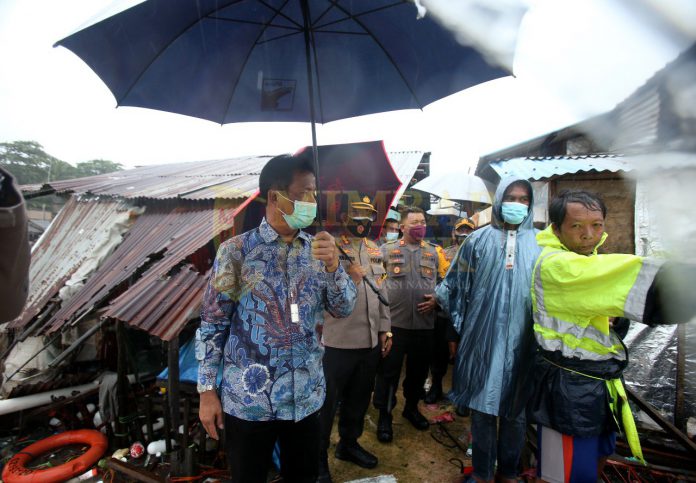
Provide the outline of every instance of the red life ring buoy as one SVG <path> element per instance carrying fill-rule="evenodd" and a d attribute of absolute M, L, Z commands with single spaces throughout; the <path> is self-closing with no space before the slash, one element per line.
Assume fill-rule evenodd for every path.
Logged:
<path fill-rule="evenodd" d="M 75 430 L 57 434 L 36 442 L 26 447 L 12 457 L 5 466 L 1 476 L 5 483 L 58 483 L 79 475 L 85 472 L 97 462 L 107 450 L 108 440 L 101 432 L 94 430 Z M 64 464 L 50 468 L 42 469 L 30 469 L 26 467 L 29 462 L 43 453 L 73 444 L 82 444 L 91 446 L 84 454 Z"/>

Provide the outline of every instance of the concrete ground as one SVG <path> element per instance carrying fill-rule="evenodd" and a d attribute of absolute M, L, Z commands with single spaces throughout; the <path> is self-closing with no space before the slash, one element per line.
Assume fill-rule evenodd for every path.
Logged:
<path fill-rule="evenodd" d="M 393 412 L 394 440 L 390 443 L 380 443 L 376 437 L 376 428 L 379 412 L 371 405 L 366 417 L 364 433 L 359 441 L 363 447 L 377 456 L 379 460 L 378 467 L 370 470 L 361 468 L 354 464 L 336 459 L 333 454 L 338 440 L 336 421 L 334 424 L 329 451 L 329 464 L 333 480 L 337 483 L 386 475 L 391 475 L 399 482 L 447 483 L 461 481 L 460 463 L 470 467 L 471 461 L 442 430 L 437 424 L 432 424 L 427 431 L 416 430 L 401 414 L 404 402 L 399 388 L 397 406 Z M 470 421 L 468 417 L 464 418 L 454 414 L 454 407 L 446 401 L 442 401 L 438 404 L 427 406 L 421 401 L 418 408 L 430 420 L 449 411 L 454 417 L 454 422 L 442 423 L 464 449 L 468 447 Z M 445 378 L 446 390 L 449 390 L 449 371 Z"/>

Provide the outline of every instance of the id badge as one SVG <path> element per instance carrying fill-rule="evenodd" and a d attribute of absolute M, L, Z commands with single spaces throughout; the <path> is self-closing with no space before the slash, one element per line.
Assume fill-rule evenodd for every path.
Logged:
<path fill-rule="evenodd" d="M 298 324 L 300 322 L 299 311 L 299 307 L 297 303 L 293 303 L 290 305 L 291 313 L 291 322 Z"/>
<path fill-rule="evenodd" d="M 516 234 L 518 233 L 515 231 L 508 231 L 506 247 L 505 266 L 506 270 L 510 270 L 514 268 L 515 260 Z"/>

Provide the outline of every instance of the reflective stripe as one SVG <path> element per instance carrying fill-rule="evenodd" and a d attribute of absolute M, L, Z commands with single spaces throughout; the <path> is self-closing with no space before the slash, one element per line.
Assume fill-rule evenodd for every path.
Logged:
<path fill-rule="evenodd" d="M 621 379 L 613 379 L 605 381 L 606 383 L 610 398 L 610 407 L 616 422 L 619 415 L 622 422 L 620 426 L 628 443 L 634 458 L 635 458 L 644 465 L 647 464 L 644 459 L 640 442 L 639 436 L 623 384 Z"/>
<path fill-rule="evenodd" d="M 541 265 L 545 259 L 552 255 L 557 254 L 563 251 L 558 250 L 556 251 L 551 251 L 541 256 L 535 266 L 534 271 L 534 291 L 536 295 L 537 310 L 541 312 L 546 313 L 544 302 L 544 294 L 541 277 Z"/>
<path fill-rule="evenodd" d="M 646 295 L 654 280 L 657 272 L 665 261 L 650 259 L 645 258 L 642 262 L 641 268 L 637 277 L 626 299 L 624 307 L 625 317 L 631 320 L 638 321 L 642 321 L 644 316 L 645 308 Z"/>
<path fill-rule="evenodd" d="M 623 346 L 614 333 L 605 334 L 590 325 L 583 327 L 577 324 L 559 319 L 548 314 L 545 307 L 543 285 L 541 275 L 541 267 L 543 262 L 552 255 L 563 252 L 557 249 L 542 255 L 536 265 L 534 272 L 534 287 L 536 306 L 533 314 L 535 323 L 534 328 L 536 341 L 545 351 L 560 351 L 566 357 L 574 357 L 594 361 L 611 359 L 626 360 L 626 355 Z"/>
<path fill-rule="evenodd" d="M 587 374 L 567 368 L 543 357 L 546 362 L 554 366 L 566 371 L 596 380 L 604 381 L 608 391 L 610 410 L 618 427 L 621 428 L 628 443 L 632 453 L 635 458 L 645 465 L 646 463 L 643 457 L 642 450 L 638 433 L 633 417 L 624 387 L 620 378 L 612 379 L 605 379 Z"/>
<path fill-rule="evenodd" d="M 547 323 L 561 322 L 568 325 L 574 325 L 546 316 L 541 325 L 537 320 L 544 318 L 541 314 L 534 313 L 535 322 L 534 327 L 535 337 L 538 343 L 543 349 L 551 352 L 560 351 L 564 357 L 572 358 L 573 357 L 588 360 L 597 361 L 615 359 L 621 361 L 626 360 L 626 355 L 622 344 L 616 339 L 617 344 L 610 343 L 605 345 L 580 333 L 580 337 L 568 332 L 564 332 L 555 330 L 546 326 Z"/>

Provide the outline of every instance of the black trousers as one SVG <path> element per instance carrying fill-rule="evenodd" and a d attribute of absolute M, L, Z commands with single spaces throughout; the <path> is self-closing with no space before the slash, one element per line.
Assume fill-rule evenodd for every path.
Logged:
<path fill-rule="evenodd" d="M 330 443 L 330 436 L 338 402 L 341 401 L 341 408 L 338 425 L 338 429 L 341 440 L 345 443 L 350 444 L 356 442 L 363 432 L 365 415 L 369 404 L 374 385 L 375 375 L 381 352 L 379 343 L 374 349 L 342 349 L 326 347 L 323 359 L 323 365 L 327 389 L 325 402 L 320 414 L 321 430 L 320 457 L 325 457 Z"/>
<path fill-rule="evenodd" d="M 285 483 L 314 483 L 318 475 L 319 434 L 320 430 L 319 419 L 319 411 L 298 422 L 278 420 L 274 421 L 247 421 L 225 414 L 225 422 L 226 450 L 233 483 L 265 483 L 272 463 L 272 454 L 277 440 L 280 447 L 281 474 Z"/>
<path fill-rule="evenodd" d="M 446 374 L 449 362 L 449 350 L 447 334 L 448 326 L 451 323 L 448 318 L 438 314 L 435 320 L 435 327 L 433 335 L 433 350 L 430 362 L 430 370 L 433 380 L 439 379 L 441 381 Z"/>
<path fill-rule="evenodd" d="M 396 404 L 396 390 L 397 390 L 404 358 L 406 358 L 406 373 L 403 385 L 403 394 L 407 405 L 417 405 L 419 399 L 424 397 L 423 385 L 427 377 L 433 344 L 434 329 L 420 330 L 411 330 L 392 327 L 393 339 L 391 350 L 388 356 L 380 361 L 378 368 L 373 401 L 374 406 L 379 409 L 387 409 L 391 411 Z M 391 394 L 391 402 L 388 401 Z"/>

